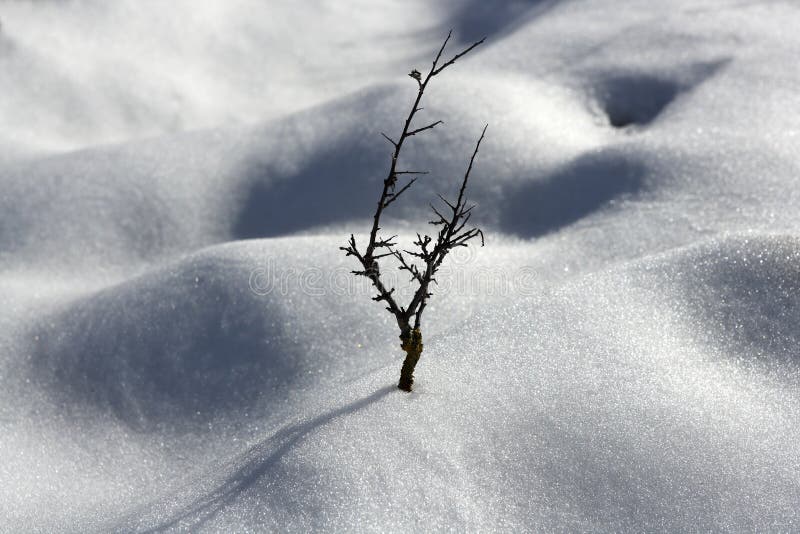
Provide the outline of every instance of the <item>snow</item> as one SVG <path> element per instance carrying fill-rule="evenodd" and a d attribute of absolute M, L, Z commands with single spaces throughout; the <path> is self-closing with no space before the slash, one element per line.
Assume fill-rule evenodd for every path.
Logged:
<path fill-rule="evenodd" d="M 0 532 L 516 531 L 794 531 L 800 529 L 800 364 L 797 349 L 800 340 L 799 93 L 800 11 L 794 2 L 591 0 L 476 2 L 323 1 L 143 2 L 5 2 L 0 9 L 0 303 Z M 427 201 L 455 190 L 482 126 L 490 124 L 469 186 L 488 244 L 449 256 L 425 315 L 424 348 L 411 395 L 395 389 L 402 357 L 396 327 L 339 249 L 352 231 L 363 242 L 390 152 L 378 132 L 396 133 L 416 89 L 405 73 L 425 67 L 451 26 L 459 47 L 487 33 L 488 42 L 436 79 L 426 96 L 424 118 L 444 119 L 444 127 L 410 142 L 403 166 L 433 171 L 390 208 L 385 230 L 408 243 L 428 219 Z"/>

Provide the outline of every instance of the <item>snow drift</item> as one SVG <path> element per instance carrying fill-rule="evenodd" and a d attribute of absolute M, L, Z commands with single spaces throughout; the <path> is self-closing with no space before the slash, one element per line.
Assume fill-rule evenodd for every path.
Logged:
<path fill-rule="evenodd" d="M 7 97 L 0 108 L 0 381 L 0 532 L 303 531 L 793 531 L 800 525 L 799 373 L 800 247 L 797 73 L 792 69 L 799 47 L 800 10 L 790 2 L 508 1 L 489 9 L 480 2 L 259 2 L 241 0 L 215 7 L 190 3 L 18 2 L 0 6 L 0 86 Z M 403 166 L 432 171 L 392 208 L 387 227 L 407 242 L 428 221 L 427 202 L 455 188 L 482 124 L 490 124 L 470 185 L 488 246 L 452 255 L 433 298 L 413 395 L 394 389 L 402 353 L 390 318 L 349 273 L 355 266 L 338 249 L 348 235 L 365 231 L 389 155 L 380 131 L 395 132 L 413 89 L 404 72 L 426 63 L 450 26 L 462 42 L 487 33 L 488 43 L 431 87 L 424 115 L 445 120 L 445 128 L 411 144 Z"/>

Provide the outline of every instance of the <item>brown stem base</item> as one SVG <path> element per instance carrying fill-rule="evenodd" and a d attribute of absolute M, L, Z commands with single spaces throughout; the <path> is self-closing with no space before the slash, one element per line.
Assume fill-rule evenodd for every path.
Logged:
<path fill-rule="evenodd" d="M 416 365 L 420 358 L 423 347 L 421 332 L 416 329 L 404 335 L 401 336 L 401 348 L 407 353 L 401 369 L 401 373 L 398 388 L 407 392 L 411 392 L 414 380 L 413 373 Z"/>

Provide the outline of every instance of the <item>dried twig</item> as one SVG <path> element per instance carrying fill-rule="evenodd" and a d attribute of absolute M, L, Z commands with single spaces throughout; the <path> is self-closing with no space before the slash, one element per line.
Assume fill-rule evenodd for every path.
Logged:
<path fill-rule="evenodd" d="M 457 199 L 453 202 L 438 196 L 451 212 L 447 216 L 431 204 L 431 208 L 436 218 L 429 223 L 439 229 L 436 238 L 418 233 L 414 245 L 416 250 L 398 250 L 394 241 L 396 235 L 386 239 L 379 238 L 380 223 L 384 210 L 394 202 L 416 182 L 417 177 L 413 178 L 396 191 L 398 175 L 425 175 L 428 171 L 398 171 L 397 167 L 404 143 L 408 138 L 435 128 L 444 122 L 440 120 L 418 128 L 411 127 L 414 117 L 421 109 L 420 105 L 425 91 L 432 79 L 483 42 L 483 38 L 440 65 L 440 60 L 453 32 L 449 32 L 430 69 L 425 76 L 415 69 L 409 75 L 418 83 L 418 93 L 404 123 L 400 136 L 395 140 L 381 132 L 382 136 L 390 142 L 394 148 L 391 158 L 391 164 L 378 201 L 366 247 L 361 252 L 352 233 L 346 246 L 340 248 L 349 256 L 354 256 L 363 268 L 352 272 L 356 275 L 364 276 L 370 279 L 377 293 L 373 300 L 386 303 L 386 309 L 394 315 L 401 333 L 402 347 L 407 353 L 401 372 L 400 388 L 410 392 L 413 381 L 413 371 L 422 350 L 422 340 L 420 330 L 422 315 L 431 294 L 429 288 L 445 257 L 454 248 L 467 245 L 473 238 L 480 237 L 483 246 L 484 235 L 480 229 L 467 226 L 474 205 L 468 207 L 465 195 L 470 174 L 481 143 L 485 136 L 486 126 L 477 142 L 462 181 Z M 395 288 L 387 288 L 382 279 L 378 259 L 393 256 L 399 263 L 399 269 L 406 271 L 411 275 L 411 281 L 419 285 L 407 307 L 399 306 L 393 295 Z M 422 261 L 420 266 L 408 260 L 405 254 Z"/>

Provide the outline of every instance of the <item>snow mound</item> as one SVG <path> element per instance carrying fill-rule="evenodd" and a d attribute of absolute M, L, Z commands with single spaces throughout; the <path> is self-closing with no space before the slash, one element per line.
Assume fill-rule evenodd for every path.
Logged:
<path fill-rule="evenodd" d="M 100 408 L 134 427 L 149 428 L 156 424 L 195 425 L 231 411 L 242 410 L 258 404 L 268 406 L 294 389 L 306 387 L 321 379 L 345 379 L 372 359 L 368 351 L 388 337 L 376 333 L 392 333 L 384 317 L 376 317 L 368 311 L 369 299 L 362 299 L 347 285 L 335 294 L 324 294 L 324 284 L 335 275 L 344 281 L 350 270 L 331 268 L 342 261 L 331 257 L 336 248 L 328 238 L 308 238 L 290 243 L 252 242 L 214 247 L 123 282 L 71 300 L 40 320 L 27 337 L 32 340 L 31 375 L 42 387 L 55 390 L 57 401 L 77 412 Z M 347 327 L 357 321 L 364 325 L 363 317 L 373 316 L 371 328 L 352 330 Z M 327 263 L 326 271 L 311 266 Z"/>
<path fill-rule="evenodd" d="M 697 342 L 706 344 L 723 358 L 734 356 L 735 363 L 769 372 L 775 378 L 781 377 L 794 383 L 798 376 L 800 361 L 797 356 L 798 336 L 796 318 L 800 303 L 800 242 L 793 236 L 756 236 L 730 238 L 715 246 L 703 246 L 686 257 L 673 276 L 661 289 L 664 293 L 682 296 L 685 300 L 685 321 L 694 331 Z"/>
<path fill-rule="evenodd" d="M 494 531 L 647 532 L 704 531 L 796 531 L 800 529 L 798 312 L 800 245 L 797 69 L 799 11 L 792 3 L 725 0 L 446 1 L 442 2 L 236 0 L 226 3 L 83 0 L 79 2 L 5 2 L 0 11 L 0 240 L 0 532 Z M 379 133 L 396 136 L 416 88 L 406 72 L 425 69 L 449 27 L 455 28 L 454 48 L 486 33 L 491 38 L 430 86 L 419 120 L 445 124 L 410 140 L 400 168 L 430 171 L 390 210 L 381 230 L 406 247 L 430 219 L 429 201 L 455 193 L 479 132 L 490 123 L 468 190 L 488 244 L 452 252 L 441 272 L 423 324 L 424 349 L 412 395 L 395 390 L 401 358 L 396 326 L 339 248 L 351 233 L 363 244 L 391 150 Z M 388 262 L 385 271 L 403 302 L 407 277 Z"/>
<path fill-rule="evenodd" d="M 798 282 L 795 258 L 800 251 L 798 240 L 764 236 L 757 238 L 734 237 L 676 251 L 566 283 L 549 295 L 516 299 L 474 314 L 464 326 L 455 328 L 427 343 L 415 395 L 407 396 L 393 389 L 394 367 L 389 366 L 354 383 L 327 389 L 309 412 L 279 428 L 216 470 L 188 483 L 171 498 L 141 509 L 113 529 L 332 530 L 351 525 L 366 530 L 477 530 L 664 531 L 792 528 L 800 522 L 795 505 L 800 495 L 797 472 L 781 468 L 799 460 L 797 389 L 764 377 L 756 370 L 713 357 L 697 329 L 709 328 L 712 340 L 725 340 L 729 333 L 713 329 L 721 321 L 710 316 L 702 324 L 690 315 L 700 304 L 713 309 L 724 283 L 705 293 L 674 291 L 676 283 L 692 290 L 714 285 L 720 264 L 734 258 L 739 263 L 764 258 L 769 285 L 749 284 L 746 276 L 733 277 L 733 291 L 748 289 L 750 296 L 730 303 L 725 323 L 751 318 L 750 334 L 775 338 L 774 312 L 763 305 L 783 294 L 782 310 L 792 310 L 784 292 Z"/>
<path fill-rule="evenodd" d="M 389 162 L 388 145 L 379 132 L 393 132 L 412 93 L 407 85 L 374 88 L 262 125 L 183 134 L 166 140 L 150 140 L 12 163 L 2 170 L 6 193 L 0 199 L 0 260 L 13 267 L 32 263 L 79 270 L 98 263 L 120 270 L 172 257 L 228 240 L 281 236 L 368 220 Z M 516 78 L 498 80 L 469 95 L 459 95 L 458 77 L 440 84 L 429 105 L 446 124 L 424 143 L 412 137 L 401 162 L 404 169 L 429 171 L 388 214 L 397 221 L 426 221 L 431 217 L 428 205 L 439 193 L 451 198 L 456 192 L 483 122 L 495 113 L 503 117 L 480 154 L 471 184 L 471 197 L 480 202 L 479 218 L 488 224 L 498 224 L 504 211 L 506 191 L 517 187 L 521 177 L 549 172 L 554 165 L 596 145 L 605 134 L 565 91 Z M 571 111 L 558 115 L 563 127 L 553 132 L 529 120 L 530 115 L 551 113 L 561 105 Z M 511 115 L 498 103 L 511 100 L 520 102 L 525 115 Z M 513 148 L 523 156 L 510 162 L 500 150 Z M 551 148 L 527 153 L 531 142 Z M 486 105 L 476 107 L 468 102 L 476 98 Z"/>

